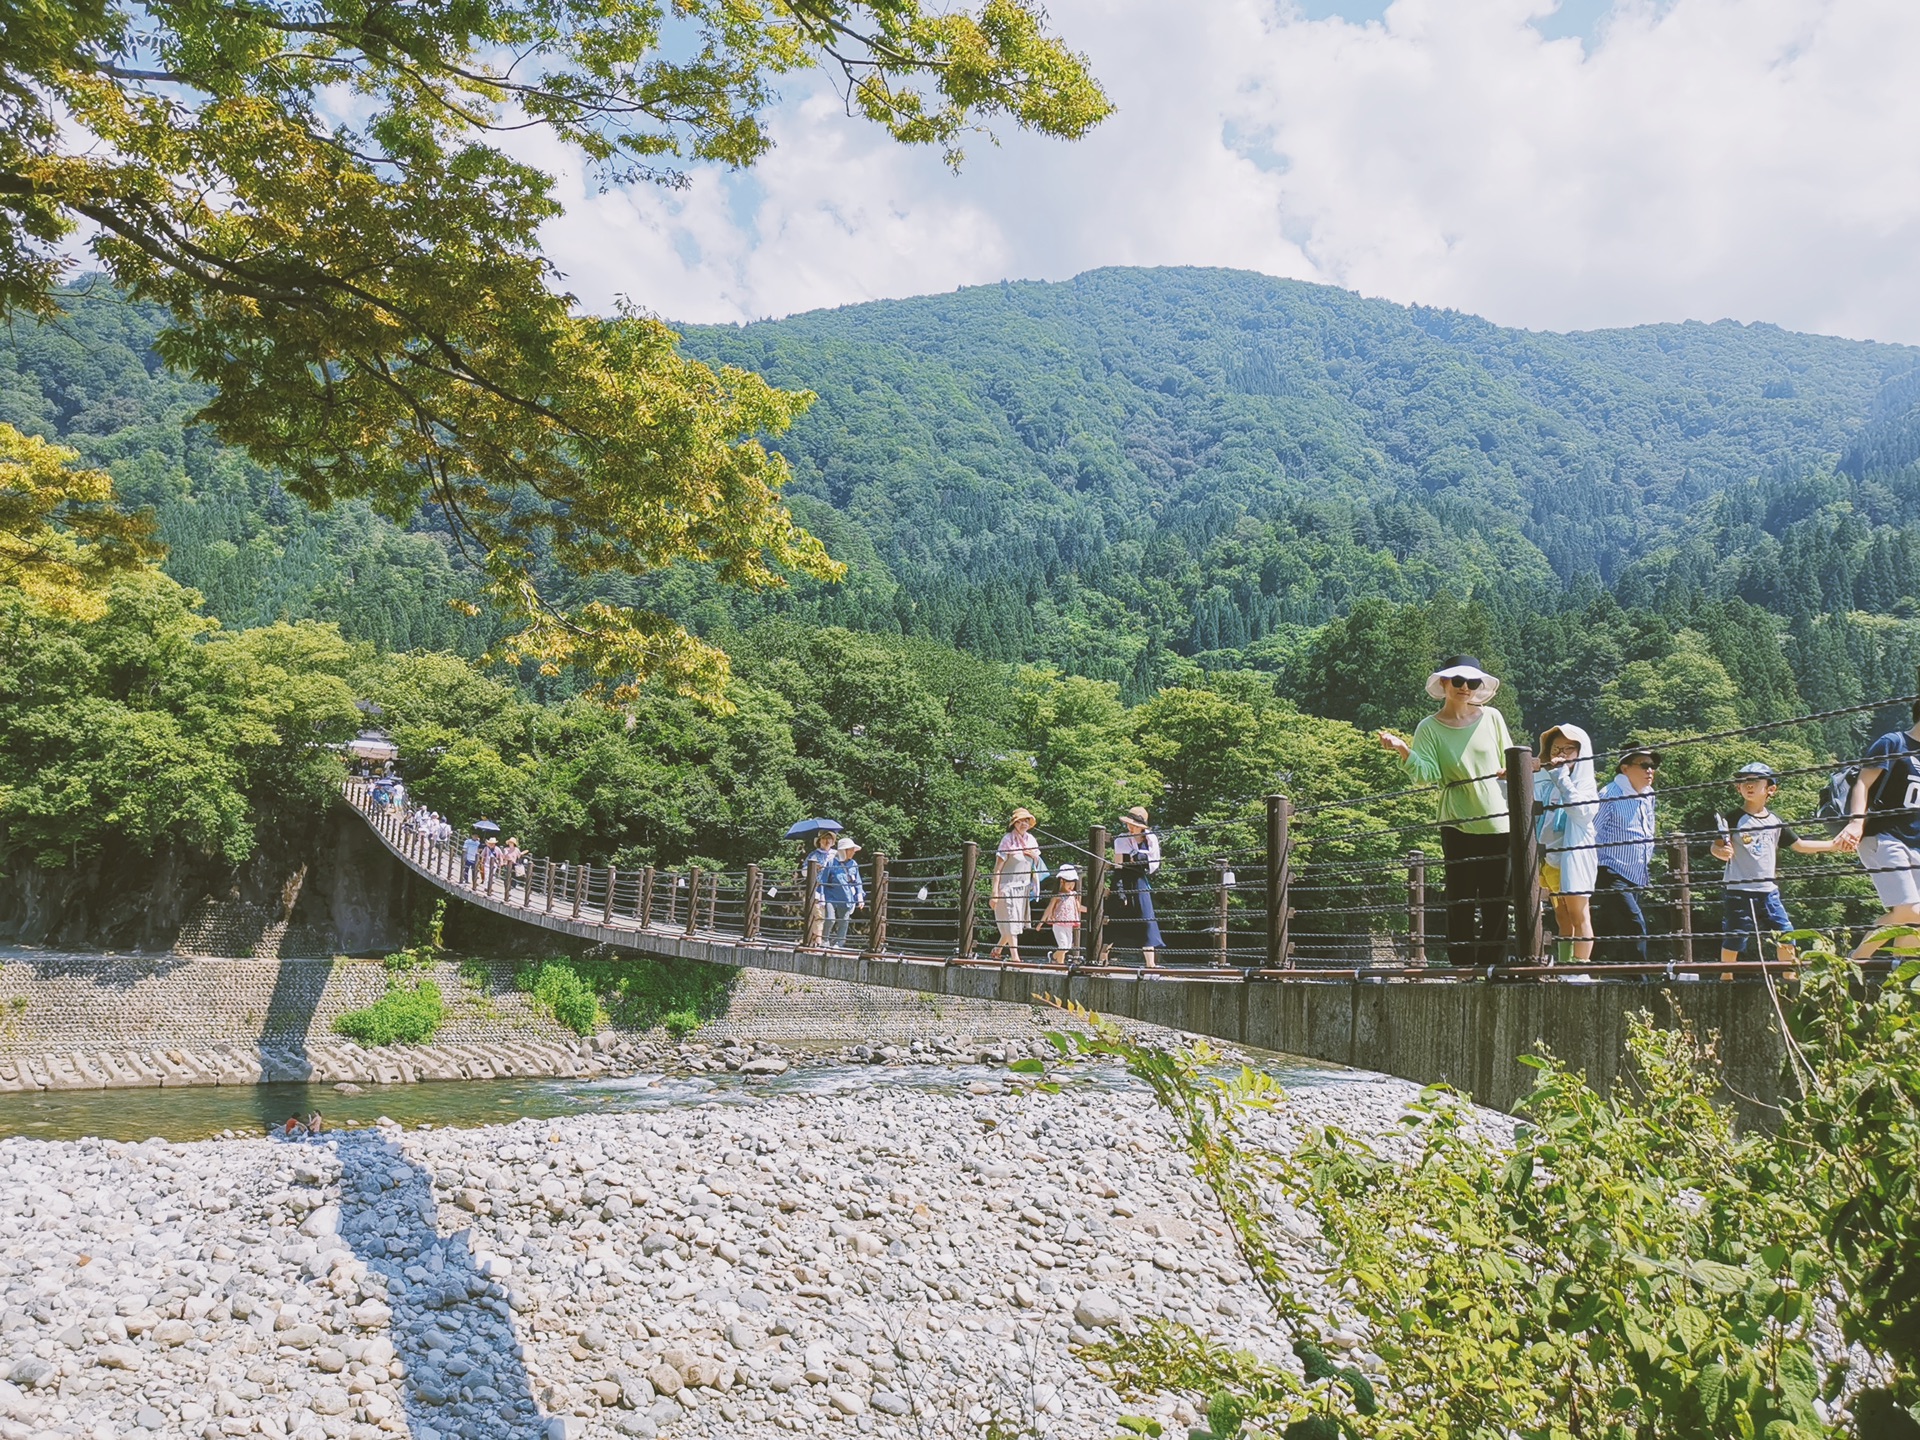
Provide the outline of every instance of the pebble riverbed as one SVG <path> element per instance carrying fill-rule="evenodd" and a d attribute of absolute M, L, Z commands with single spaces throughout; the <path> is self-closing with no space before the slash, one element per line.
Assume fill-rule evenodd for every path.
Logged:
<path fill-rule="evenodd" d="M 750 1106 L 534 1119 L 472 1129 L 371 1128 L 306 1145 L 243 1139 L 194 1143 L 0 1140 L 0 1440 L 257 1435 L 288 1440 L 600 1437 L 983 1436 L 991 1424 L 1058 1437 L 1111 1437 L 1124 1406 L 1072 1349 L 1147 1314 L 1172 1316 L 1276 1358 L 1288 1352 L 1217 1217 L 1144 1091 L 1079 1085 L 1049 1094 L 1004 1081 L 977 1081 L 953 1094 L 903 1088 L 830 1095 L 774 1095 Z M 1358 1079 L 1294 1094 L 1277 1125 L 1335 1122 L 1359 1134 L 1388 1131 L 1416 1090 L 1400 1082 Z M 1343 1329 L 1328 1297 L 1329 1341 L 1367 1360 L 1361 1338 Z M 1306 1272 L 1309 1234 L 1287 1237 Z M 1156 1412 L 1174 1424 L 1194 1417 L 1169 1402 Z"/>

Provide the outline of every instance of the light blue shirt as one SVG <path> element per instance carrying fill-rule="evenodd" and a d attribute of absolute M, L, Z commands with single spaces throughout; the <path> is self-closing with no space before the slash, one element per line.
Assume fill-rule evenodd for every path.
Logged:
<path fill-rule="evenodd" d="M 1646 887 L 1650 882 L 1649 868 L 1654 849 L 1655 829 L 1655 795 L 1653 789 L 1637 792 L 1625 774 L 1617 776 L 1599 792 L 1599 810 L 1595 831 L 1599 864 L 1609 869 L 1634 886 Z"/>

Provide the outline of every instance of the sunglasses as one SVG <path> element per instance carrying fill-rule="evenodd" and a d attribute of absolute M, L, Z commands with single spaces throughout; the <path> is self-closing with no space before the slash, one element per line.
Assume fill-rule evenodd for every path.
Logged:
<path fill-rule="evenodd" d="M 1475 678 L 1456 676 L 1447 678 L 1447 683 L 1451 686 L 1466 689 L 1470 691 L 1480 689 L 1481 681 Z"/>
<path fill-rule="evenodd" d="M 1643 769 L 1652 772 L 1657 772 L 1660 767 L 1656 762 L 1644 759 L 1636 759 L 1625 762 L 1627 768 Z"/>

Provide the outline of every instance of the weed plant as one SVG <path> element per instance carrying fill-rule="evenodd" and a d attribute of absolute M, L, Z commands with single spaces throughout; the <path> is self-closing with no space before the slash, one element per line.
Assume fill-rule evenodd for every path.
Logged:
<path fill-rule="evenodd" d="M 1630 1072 L 1604 1097 L 1548 1053 L 1528 1058 L 1540 1073 L 1510 1147 L 1493 1142 L 1459 1095 L 1428 1089 L 1403 1118 L 1410 1159 L 1328 1124 L 1286 1150 L 1257 1144 L 1243 1122 L 1287 1103 L 1273 1079 L 1247 1068 L 1228 1078 L 1206 1046 L 1169 1053 L 1132 1042 L 1113 1024 L 1084 1014 L 1092 1033 L 1053 1036 L 1061 1052 L 1119 1056 L 1150 1088 L 1226 1221 L 1275 1318 L 1293 1333 L 1297 1371 L 1157 1317 L 1081 1352 L 1124 1395 L 1185 1394 L 1207 1415 L 1194 1440 L 1752 1440 L 1915 1440 L 1920 1389 L 1920 960 L 1907 960 L 1876 988 L 1819 937 L 1802 931 L 1803 977 L 1794 994 L 1777 997 L 1788 1072 L 1776 1126 L 1737 1132 L 1721 1091 L 1713 1040 L 1637 1018 L 1629 1032 Z M 1314 1342 L 1323 1326 L 1358 1327 L 1380 1365 L 1372 1376 L 1330 1363 Z M 1304 1219 L 1317 1227 L 1321 1256 L 1311 1295 L 1282 1245 Z M 1130 1436 L 1160 1435 L 1159 1421 L 1129 1416 L 1121 1425 Z M 1342 1317 L 1318 1314 L 1316 1295 L 1341 1295 Z M 1816 1324 L 1846 1344 L 1816 1344 Z"/>

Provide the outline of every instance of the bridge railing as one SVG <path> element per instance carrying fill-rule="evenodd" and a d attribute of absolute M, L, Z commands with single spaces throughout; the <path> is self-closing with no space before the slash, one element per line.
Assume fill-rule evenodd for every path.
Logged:
<path fill-rule="evenodd" d="M 1162 835 L 1162 862 L 1146 885 L 1158 930 L 1155 965 L 1173 973 L 1429 979 L 1464 973 L 1526 978 L 1547 967 L 1550 901 L 1542 892 L 1533 799 L 1534 756 L 1524 745 L 1507 752 L 1508 834 L 1483 846 L 1500 888 L 1481 912 L 1494 938 L 1469 946 L 1448 935 L 1466 916 L 1446 903 L 1447 837 L 1434 813 L 1436 785 L 1294 807 L 1283 795 L 1267 796 L 1262 812 L 1173 827 Z M 991 964 L 1000 934 L 990 852 L 970 842 L 953 852 L 919 857 L 863 856 L 865 903 L 841 924 L 797 868 L 610 867 L 527 855 L 512 866 L 465 863 L 462 835 L 443 842 L 420 834 L 396 806 L 378 804 L 371 781 L 348 780 L 344 795 L 398 854 L 447 890 L 480 896 L 526 918 L 779 947 L 844 949 L 876 956 Z M 1743 960 L 1722 966 L 1721 945 L 1738 939 L 1723 921 L 1726 883 L 1704 851 L 1720 834 L 1696 827 L 1662 832 L 1647 885 L 1636 893 L 1647 921 L 1644 934 L 1603 934 L 1615 963 L 1558 965 L 1554 975 L 1759 974 L 1784 967 L 1747 941 Z M 1080 872 L 1081 915 L 1066 959 L 1076 970 L 1133 972 L 1149 933 L 1131 884 L 1115 882 L 1112 836 L 1096 825 L 1082 841 L 1037 830 L 1051 871 L 1071 862 Z M 1859 861 L 1835 857 L 1820 864 L 1781 863 L 1777 881 L 1798 925 L 1860 930 L 1880 911 Z M 1723 732 L 1660 741 L 1663 752 L 1912 702 L 1911 695 Z M 1033 966 L 1062 949 L 1042 918 L 1058 882 L 1029 897 L 1018 961 Z M 1655 790 L 1661 804 L 1688 806 L 1707 789 L 1731 795 L 1727 776 Z M 1788 816 L 1788 825 L 1813 836 L 1832 829 L 1812 816 Z M 1805 781 L 1846 761 L 1781 772 L 1784 780 Z"/>

